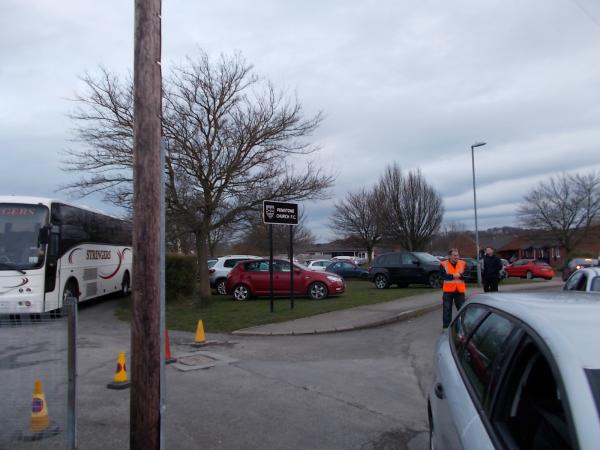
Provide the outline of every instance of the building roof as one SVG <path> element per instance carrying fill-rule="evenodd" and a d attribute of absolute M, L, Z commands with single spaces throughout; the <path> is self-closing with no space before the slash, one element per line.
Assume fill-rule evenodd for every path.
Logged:
<path fill-rule="evenodd" d="M 556 247 L 560 246 L 559 242 L 555 239 L 550 237 L 542 237 L 544 236 L 537 237 L 529 236 L 525 235 L 525 236 L 514 237 L 506 242 L 500 247 L 496 247 L 497 250 L 501 251 L 518 250 L 522 250 L 530 248 L 535 248 L 537 249 L 551 247 Z"/>
<path fill-rule="evenodd" d="M 348 244 L 332 242 L 333 243 L 321 243 L 315 244 L 311 247 L 306 247 L 303 252 L 322 252 L 326 253 L 337 252 L 364 252 L 367 250 L 363 247 L 354 247 L 348 246 Z"/>

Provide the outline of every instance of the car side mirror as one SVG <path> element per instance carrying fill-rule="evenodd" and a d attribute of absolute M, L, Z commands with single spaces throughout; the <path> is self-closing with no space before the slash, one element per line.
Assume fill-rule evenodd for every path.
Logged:
<path fill-rule="evenodd" d="M 412 263 L 415 265 L 419 266 L 420 264 L 421 263 L 417 260 L 413 260 Z"/>
<path fill-rule="evenodd" d="M 302 273 L 301 272 L 299 269 L 295 269 L 294 272 L 297 276 L 298 275 Z"/>

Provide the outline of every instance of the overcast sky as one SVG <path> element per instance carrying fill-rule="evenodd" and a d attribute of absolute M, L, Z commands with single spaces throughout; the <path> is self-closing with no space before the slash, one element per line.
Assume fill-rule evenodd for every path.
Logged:
<path fill-rule="evenodd" d="M 260 75 L 301 100 L 307 116 L 322 110 L 327 117 L 312 139 L 322 147 L 317 160 L 337 178 L 331 200 L 306 205 L 309 228 L 323 241 L 332 238 L 327 219 L 335 199 L 342 199 L 348 191 L 375 183 L 387 164 L 397 161 L 404 170 L 420 168 L 429 182 L 442 193 L 446 210 L 445 220 L 462 222 L 467 228 L 474 228 L 470 145 L 479 140 L 488 143 L 475 151 L 479 228 L 516 224 L 514 212 L 524 193 L 540 181 L 563 171 L 578 172 L 600 169 L 600 3 L 596 0 L 452 0 L 408 1 L 308 0 L 292 2 L 270 0 L 204 2 L 163 0 L 163 72 L 203 47 L 212 56 L 240 51 Z M 133 1 L 111 0 L 4 0 L 0 17 L 0 193 L 65 197 L 55 189 L 76 175 L 59 170 L 66 148 L 76 148 L 67 114 L 75 107 L 70 100 L 83 87 L 78 77 L 86 72 L 97 73 L 99 64 L 118 74 L 127 74 L 133 67 Z M 113 213 L 116 209 L 93 198 L 79 201 Z"/>

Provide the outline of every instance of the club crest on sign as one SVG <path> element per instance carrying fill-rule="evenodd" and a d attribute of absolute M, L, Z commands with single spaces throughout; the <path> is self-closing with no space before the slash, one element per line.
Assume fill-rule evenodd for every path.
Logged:
<path fill-rule="evenodd" d="M 268 219 L 272 219 L 274 217 L 275 213 L 275 209 L 274 205 L 265 205 L 265 212 Z"/>

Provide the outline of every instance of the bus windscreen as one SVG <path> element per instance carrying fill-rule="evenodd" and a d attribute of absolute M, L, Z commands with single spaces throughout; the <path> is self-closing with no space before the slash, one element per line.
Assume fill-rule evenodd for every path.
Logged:
<path fill-rule="evenodd" d="M 41 241 L 40 231 L 48 222 L 48 209 L 44 206 L 39 205 L 15 204 L 0 203 L 0 270 L 21 270 L 37 268 L 41 267 L 44 261 L 44 246 Z"/>

